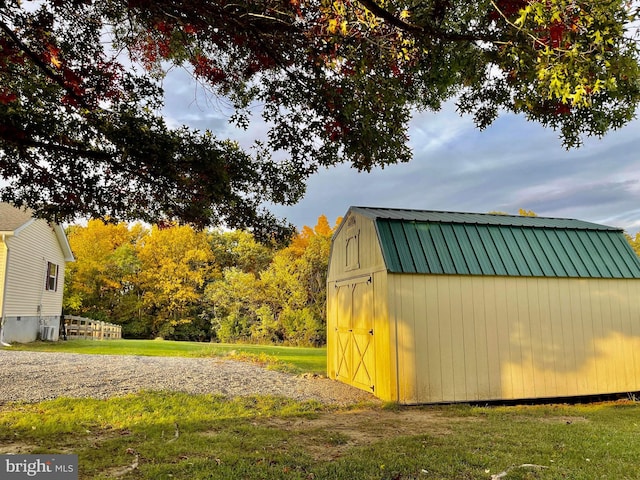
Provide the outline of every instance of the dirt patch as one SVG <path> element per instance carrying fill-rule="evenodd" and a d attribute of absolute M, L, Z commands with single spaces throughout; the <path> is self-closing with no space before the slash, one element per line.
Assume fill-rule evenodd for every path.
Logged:
<path fill-rule="evenodd" d="M 30 454 L 37 446 L 35 445 L 17 441 L 13 441 L 10 445 L 0 445 L 0 454 Z"/>
<path fill-rule="evenodd" d="M 14 441 L 7 445 L 0 445 L 0 454 L 3 455 L 8 454 L 12 455 L 31 454 L 38 449 L 42 448 L 42 445 L 34 444 L 18 441 Z M 77 452 L 72 447 L 68 447 L 63 445 L 60 445 L 55 448 L 55 454 L 72 454 Z"/>
<path fill-rule="evenodd" d="M 353 447 L 366 446 L 380 441 L 398 437 L 419 435 L 442 436 L 452 432 L 450 426 L 455 423 L 483 421 L 476 418 L 454 418 L 442 416 L 438 412 L 416 408 L 399 411 L 385 410 L 354 410 L 323 414 L 313 419 L 303 418 L 271 418 L 259 421 L 254 424 L 294 432 L 304 439 L 306 452 L 317 460 L 336 459 Z"/>

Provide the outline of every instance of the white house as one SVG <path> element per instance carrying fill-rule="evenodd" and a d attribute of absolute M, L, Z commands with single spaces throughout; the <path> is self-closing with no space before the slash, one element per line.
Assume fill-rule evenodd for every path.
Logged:
<path fill-rule="evenodd" d="M 35 219 L 29 211 L 18 209 L 6 203 L 0 203 L 0 342 L 5 343 L 17 342 L 26 343 L 39 339 L 58 340 L 63 295 L 65 263 L 75 261 L 62 226 L 48 223 L 45 219 Z"/>

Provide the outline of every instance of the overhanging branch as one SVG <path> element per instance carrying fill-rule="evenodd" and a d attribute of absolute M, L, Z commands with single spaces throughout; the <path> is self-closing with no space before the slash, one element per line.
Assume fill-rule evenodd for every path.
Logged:
<path fill-rule="evenodd" d="M 17 36 L 9 26 L 1 20 L 0 22 L 0 28 L 14 43 L 20 50 L 26 54 L 33 63 L 36 66 L 43 72 L 45 76 L 57 84 L 68 93 L 67 94 L 84 107 L 89 108 L 83 97 L 76 94 L 73 89 L 69 87 L 63 77 L 57 74 L 49 68 L 47 64 Z"/>
<path fill-rule="evenodd" d="M 437 39 L 455 42 L 465 42 L 480 41 L 492 43 L 499 39 L 489 35 L 483 35 L 476 33 L 463 33 L 449 32 L 433 25 L 418 25 L 406 22 L 389 11 L 379 5 L 373 0 L 358 0 L 358 2 L 376 16 L 391 25 L 401 30 L 417 36 L 423 35 L 433 39 Z"/>

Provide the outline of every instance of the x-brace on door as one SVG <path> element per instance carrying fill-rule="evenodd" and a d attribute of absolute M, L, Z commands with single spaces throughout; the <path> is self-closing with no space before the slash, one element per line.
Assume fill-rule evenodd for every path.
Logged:
<path fill-rule="evenodd" d="M 375 374 L 374 329 L 373 284 L 371 276 L 366 276 L 339 283 L 337 297 L 339 311 L 336 326 L 337 347 L 336 352 L 336 375 L 339 380 L 366 390 L 374 391 L 375 387 L 374 382 Z"/>

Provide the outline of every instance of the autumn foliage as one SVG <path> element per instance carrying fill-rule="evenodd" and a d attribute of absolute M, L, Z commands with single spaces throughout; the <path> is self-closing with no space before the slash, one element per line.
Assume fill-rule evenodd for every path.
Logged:
<path fill-rule="evenodd" d="M 268 246 L 257 242 L 251 233 L 244 231 L 198 231 L 189 226 L 171 225 L 144 227 L 139 224 L 111 223 L 93 220 L 85 226 L 71 226 L 67 234 L 77 261 L 69 264 L 65 282 L 65 312 L 121 324 L 126 337 L 206 341 L 274 343 L 293 345 L 323 345 L 326 339 L 325 325 L 326 275 L 331 237 L 335 228 L 330 226 L 325 216 L 320 216 L 315 228 L 305 226 L 287 247 Z"/>
<path fill-rule="evenodd" d="M 296 203 L 304 193 L 306 179 L 320 168 L 345 163 L 364 171 L 411 159 L 407 130 L 414 111 L 438 110 L 444 102 L 455 101 L 460 113 L 472 115 L 479 129 L 488 127 L 500 113 L 512 112 L 557 130 L 567 148 L 578 146 L 586 135 L 601 136 L 630 122 L 640 99 L 637 27 L 638 7 L 627 0 L 596 1 L 550 0 L 357 0 L 259 0 L 250 2 L 146 0 L 44 0 L 36 2 L 5 1 L 0 12 L 0 160 L 0 200 L 33 207 L 39 215 L 63 221 L 78 216 L 159 222 L 181 221 L 194 224 L 249 228 L 259 239 L 284 238 L 292 229 L 269 213 L 263 205 Z M 168 126 L 162 116 L 164 74 L 177 66 L 188 71 L 214 102 L 221 101 L 234 110 L 229 119 L 236 128 L 249 128 L 258 114 L 270 130 L 250 150 L 212 133 Z"/>

